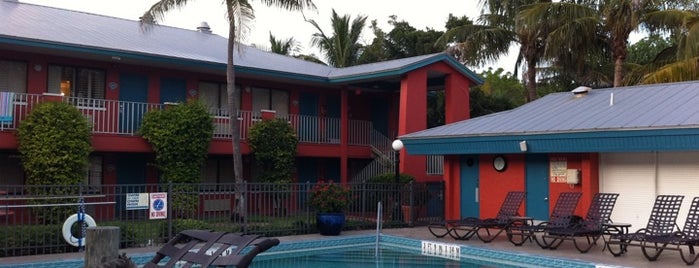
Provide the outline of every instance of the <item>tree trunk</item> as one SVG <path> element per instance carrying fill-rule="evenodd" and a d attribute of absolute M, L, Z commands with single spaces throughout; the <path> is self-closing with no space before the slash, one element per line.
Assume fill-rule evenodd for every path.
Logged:
<path fill-rule="evenodd" d="M 623 77 L 623 65 L 624 61 L 623 59 L 619 57 L 615 57 L 614 66 L 614 78 L 613 87 L 618 87 L 622 85 Z"/>
<path fill-rule="evenodd" d="M 527 92 L 526 97 L 526 101 L 527 103 L 537 99 L 537 95 L 536 74 L 536 63 L 532 60 L 527 60 L 527 70 L 525 70 L 525 87 Z"/>
<path fill-rule="evenodd" d="M 238 114 L 239 106 L 235 84 L 234 59 L 233 58 L 236 40 L 236 30 L 232 7 L 227 1 L 228 16 L 229 22 L 229 28 L 227 52 L 227 66 L 226 70 L 227 82 L 227 99 L 230 127 L 232 137 L 231 139 L 233 151 L 233 159 L 234 179 L 236 184 L 235 201 L 234 216 L 245 218 L 246 214 L 245 205 L 245 201 L 241 189 L 243 185 L 243 171 L 242 158 L 240 148 L 240 128 L 238 118 Z"/>

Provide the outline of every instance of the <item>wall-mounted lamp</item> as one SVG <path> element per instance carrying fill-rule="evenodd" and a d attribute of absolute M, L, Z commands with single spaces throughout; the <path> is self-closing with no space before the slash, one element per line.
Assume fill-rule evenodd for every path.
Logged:
<path fill-rule="evenodd" d="M 522 141 L 519 143 L 520 149 L 522 152 L 526 152 L 528 148 L 527 147 L 527 143 L 526 141 Z"/>

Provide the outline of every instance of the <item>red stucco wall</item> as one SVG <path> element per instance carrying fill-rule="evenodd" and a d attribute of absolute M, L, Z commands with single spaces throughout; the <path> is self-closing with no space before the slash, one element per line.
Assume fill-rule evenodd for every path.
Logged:
<path fill-rule="evenodd" d="M 479 163 L 480 218 L 495 217 L 507 193 L 515 190 L 526 191 L 526 175 L 525 154 L 509 154 L 505 156 L 507 160 L 507 169 L 500 173 L 493 168 L 492 163 L 496 155 L 480 155 Z M 566 159 L 567 169 L 581 169 L 581 184 L 571 185 L 564 183 L 549 183 L 549 197 L 550 201 L 549 214 L 553 208 L 559 194 L 566 191 L 583 192 L 582 196 L 576 210 L 576 214 L 584 217 L 594 194 L 599 192 L 599 155 L 595 153 L 584 153 L 580 154 L 551 154 L 550 157 L 561 157 Z M 456 219 L 461 218 L 460 211 L 460 164 L 458 156 L 445 157 L 445 165 L 444 176 L 446 189 L 445 194 L 446 219 Z M 520 209 L 520 215 L 527 215 L 525 210 L 526 200 Z"/>

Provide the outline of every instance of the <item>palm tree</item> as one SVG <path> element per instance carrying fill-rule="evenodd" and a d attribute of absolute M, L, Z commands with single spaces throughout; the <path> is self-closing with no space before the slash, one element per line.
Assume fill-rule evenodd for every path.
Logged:
<path fill-rule="evenodd" d="M 649 17 L 656 17 L 659 21 L 662 15 L 668 16 L 664 11 L 676 10 L 683 5 L 691 5 L 691 2 L 654 0 L 598 0 L 576 1 L 569 0 L 552 3 L 544 3 L 528 7 L 521 18 L 525 24 L 547 22 L 553 27 L 546 40 L 546 57 L 553 60 L 561 60 L 560 56 L 568 54 L 579 54 L 571 58 L 581 59 L 595 50 L 601 51 L 607 49 L 614 66 L 613 77 L 613 86 L 617 87 L 623 85 L 626 68 L 625 62 L 628 52 L 628 42 L 631 32 L 638 30 L 654 29 L 648 22 Z"/>
<path fill-rule="evenodd" d="M 328 61 L 329 65 L 336 67 L 346 67 L 354 65 L 357 63 L 362 45 L 358 43 L 359 38 L 366 22 L 367 16 L 359 16 L 350 22 L 351 17 L 347 15 L 340 17 L 333 8 L 332 13 L 331 21 L 333 32 L 332 36 L 327 36 L 314 20 L 308 20 L 319 32 L 313 34 L 311 42 L 313 46 L 318 47 L 322 53 L 324 53 Z"/>
<path fill-rule="evenodd" d="M 271 47 L 270 51 L 274 53 L 283 55 L 292 56 L 292 53 L 298 53 L 300 50 L 300 46 L 298 42 L 292 37 L 285 40 L 277 39 L 270 32 L 269 39 Z"/>
<path fill-rule="evenodd" d="M 456 46 L 467 65 L 480 65 L 494 61 L 507 54 L 511 46 L 516 45 L 520 46 L 514 74 L 518 74 L 516 67 L 525 62 L 525 69 L 524 82 L 527 93 L 525 97 L 527 102 L 537 99 L 536 80 L 536 69 L 542 56 L 544 47 L 543 40 L 547 32 L 544 28 L 539 27 L 535 24 L 518 24 L 516 18 L 521 9 L 528 5 L 544 1 L 532 0 L 504 0 L 500 1 L 494 0 L 482 0 L 483 9 L 482 14 L 477 20 L 476 24 L 467 24 L 450 29 L 436 41 L 436 45 L 445 46 L 451 45 Z"/>
<path fill-rule="evenodd" d="M 229 119 L 231 123 L 231 129 L 233 152 L 233 157 L 234 179 L 236 184 L 243 184 L 242 156 L 240 152 L 240 131 L 237 116 L 239 105 L 237 97 L 238 93 L 235 86 L 234 58 L 233 54 L 237 44 L 239 30 L 244 27 L 246 22 L 254 18 L 253 9 L 248 0 L 225 0 L 226 15 L 229 24 L 227 54 L 227 66 L 226 70 L 227 84 L 227 99 Z M 186 0 L 159 0 L 146 11 L 141 18 L 141 23 L 151 25 L 159 22 L 167 12 L 184 7 L 190 1 Z M 311 0 L 262 0 L 260 1 L 268 6 L 277 6 L 289 10 L 302 10 L 306 8 L 315 9 L 315 6 Z M 236 191 L 236 207 L 235 212 L 238 216 L 245 217 L 244 202 L 240 193 Z"/>
<path fill-rule="evenodd" d="M 699 79 L 699 12 L 696 10 L 667 10 L 653 13 L 648 15 L 646 19 L 649 25 L 660 28 L 673 33 L 674 39 L 677 44 L 655 58 L 657 62 L 661 63 L 661 66 L 656 70 L 647 74 L 642 78 L 641 83 L 659 83 L 681 81 L 695 80 Z"/>

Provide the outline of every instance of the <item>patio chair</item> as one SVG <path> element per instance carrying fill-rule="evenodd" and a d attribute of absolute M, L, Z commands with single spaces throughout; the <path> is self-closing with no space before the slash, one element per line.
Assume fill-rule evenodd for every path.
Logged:
<path fill-rule="evenodd" d="M 641 245 L 642 251 L 645 257 L 650 261 L 655 261 L 665 249 L 678 250 L 684 262 L 688 265 L 694 264 L 699 256 L 695 253 L 694 246 L 699 246 L 699 197 L 695 197 L 692 202 L 682 231 L 675 232 L 673 235 L 665 236 L 654 236 L 646 237 L 646 239 Z M 686 247 L 686 253 L 684 248 L 684 247 Z"/>
<path fill-rule="evenodd" d="M 575 216 L 574 213 L 582 193 L 578 192 L 564 192 L 560 193 L 552 212 L 549 221 L 543 222 L 535 225 L 531 224 L 514 224 L 507 229 L 507 234 L 508 240 L 516 246 L 520 246 L 528 240 L 536 242 L 541 248 L 547 248 L 548 246 L 538 239 L 536 238 L 536 234 L 559 229 L 568 228 L 575 219 L 580 217 Z"/>
<path fill-rule="evenodd" d="M 446 236 L 448 234 L 455 239 L 460 240 L 467 240 L 476 235 L 485 243 L 490 242 L 509 226 L 513 222 L 512 217 L 518 216 L 519 208 L 524 200 L 525 196 L 525 192 L 519 191 L 510 191 L 506 196 L 502 203 L 500 208 L 495 218 L 488 218 L 482 219 L 474 217 L 468 217 L 461 220 L 457 220 L 432 223 L 428 226 L 428 230 L 434 235 L 439 238 Z M 486 234 L 480 234 L 479 229 L 484 229 Z M 491 233 L 492 230 L 497 230 L 497 233 Z"/>
<path fill-rule="evenodd" d="M 553 228 L 546 230 L 541 239 L 546 248 L 555 249 L 567 240 L 572 240 L 577 250 L 582 253 L 588 252 L 596 242 L 604 233 L 606 228 L 604 224 L 610 222 L 610 217 L 619 194 L 617 193 L 595 193 L 589 207 L 585 218 L 580 223 L 561 228 Z M 586 244 L 579 244 L 578 237 L 585 237 Z"/>
<path fill-rule="evenodd" d="M 167 267 L 179 267 L 188 268 L 193 266 L 202 267 L 227 267 L 234 266 L 240 268 L 249 266 L 255 256 L 279 244 L 279 240 L 275 238 L 265 238 L 258 235 L 245 235 L 237 233 L 215 232 L 207 230 L 186 230 L 181 232 L 158 250 L 153 258 L 143 266 L 144 268 Z M 167 263 L 161 265 L 160 261 L 164 261 Z"/>
<path fill-rule="evenodd" d="M 656 259 L 662 251 L 657 245 L 660 241 L 670 242 L 675 239 L 679 228 L 676 223 L 677 218 L 684 196 L 678 195 L 658 195 L 655 200 L 649 219 L 645 228 L 640 229 L 633 233 L 624 233 L 614 234 L 610 236 L 606 246 L 609 251 L 613 256 L 617 257 L 625 253 L 629 246 L 638 246 L 643 248 L 644 254 L 648 260 L 652 261 Z M 656 250 L 655 254 L 651 255 L 647 252 L 646 248 L 652 248 L 651 244 L 655 245 Z"/>

